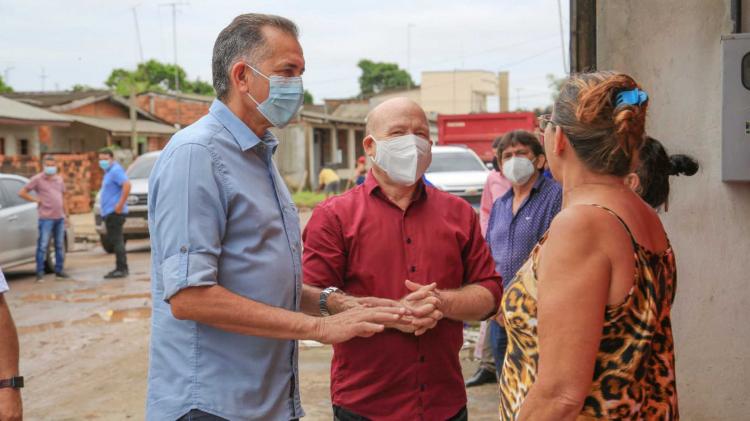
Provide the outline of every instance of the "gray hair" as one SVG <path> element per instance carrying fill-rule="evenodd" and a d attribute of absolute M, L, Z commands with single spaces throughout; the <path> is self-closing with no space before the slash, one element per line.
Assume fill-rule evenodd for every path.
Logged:
<path fill-rule="evenodd" d="M 262 28 L 266 26 L 277 28 L 298 38 L 298 27 L 290 20 L 281 16 L 250 13 L 237 16 L 228 26 L 221 31 L 214 45 L 212 62 L 213 80 L 213 86 L 219 99 L 225 99 L 230 87 L 229 78 L 230 68 L 240 59 L 250 60 L 254 65 L 268 54 L 269 49 L 262 33 Z"/>

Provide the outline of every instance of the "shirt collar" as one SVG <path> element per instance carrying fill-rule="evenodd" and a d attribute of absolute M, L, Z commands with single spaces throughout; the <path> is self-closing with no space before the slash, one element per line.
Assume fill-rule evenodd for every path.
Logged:
<path fill-rule="evenodd" d="M 531 192 L 535 192 L 542 188 L 542 186 L 546 181 L 546 177 L 539 171 L 537 179 L 532 187 Z M 506 201 L 514 197 L 514 191 L 512 187 L 502 196 L 501 196 L 499 200 Z"/>
<path fill-rule="evenodd" d="M 266 131 L 262 139 L 260 138 L 221 101 L 216 98 L 211 105 L 209 111 L 231 134 L 235 139 L 243 151 L 246 151 L 261 143 L 270 148 L 274 153 L 278 145 L 278 141 L 269 130 Z"/>
<path fill-rule="evenodd" d="M 377 180 L 373 174 L 372 168 L 370 169 L 365 179 L 364 186 L 366 192 L 369 196 L 375 192 L 380 190 L 380 186 Z M 412 203 L 417 201 L 426 197 L 427 193 L 427 189 L 422 178 L 416 183 L 418 184 L 417 188 L 418 190 L 417 197 L 411 201 Z"/>

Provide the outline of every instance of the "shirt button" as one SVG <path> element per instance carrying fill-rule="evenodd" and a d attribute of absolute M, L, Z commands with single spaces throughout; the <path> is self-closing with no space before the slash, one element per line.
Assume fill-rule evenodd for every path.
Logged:
<path fill-rule="evenodd" d="M 183 246 L 180 248 L 180 252 L 184 254 L 185 253 L 187 253 L 187 247 Z"/>
<path fill-rule="evenodd" d="M 420 356 L 419 360 L 422 364 L 425 360 L 425 356 Z"/>
<path fill-rule="evenodd" d="M 411 244 L 412 243 L 412 239 L 411 238 L 407 238 L 406 241 L 407 244 Z"/>
<path fill-rule="evenodd" d="M 425 390 L 425 386 L 426 385 L 422 384 L 420 386 L 420 391 L 424 391 Z"/>
<path fill-rule="evenodd" d="M 416 272 L 416 266 L 411 266 L 411 272 Z"/>

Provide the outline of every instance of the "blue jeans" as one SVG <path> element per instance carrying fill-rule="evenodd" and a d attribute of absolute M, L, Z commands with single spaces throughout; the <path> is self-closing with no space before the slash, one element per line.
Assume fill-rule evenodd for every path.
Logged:
<path fill-rule="evenodd" d="M 504 327 L 500 325 L 493 319 L 490 323 L 490 339 L 492 346 L 498 378 L 500 378 L 501 375 L 508 341 L 507 334 Z"/>
<path fill-rule="evenodd" d="M 64 218 L 59 219 L 39 219 L 38 224 L 39 235 L 36 253 L 36 270 L 37 274 L 43 274 L 45 270 L 45 263 L 50 237 L 54 234 L 55 254 L 55 273 L 59 273 L 63 271 L 64 255 L 64 245 L 65 225 Z"/>

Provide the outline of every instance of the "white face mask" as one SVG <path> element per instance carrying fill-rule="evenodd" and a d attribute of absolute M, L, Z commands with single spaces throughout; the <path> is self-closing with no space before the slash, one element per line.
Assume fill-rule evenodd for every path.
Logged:
<path fill-rule="evenodd" d="M 372 137 L 376 144 L 376 153 L 375 158 L 370 157 L 378 167 L 387 173 L 390 179 L 394 182 L 406 186 L 414 185 L 422 176 L 431 163 L 431 141 L 412 134 L 402 136 L 396 137 L 386 140 L 379 141 Z"/>
<path fill-rule="evenodd" d="M 515 185 L 522 185 L 530 179 L 536 170 L 533 163 L 527 157 L 512 157 L 503 163 L 502 170 L 505 177 Z"/>

